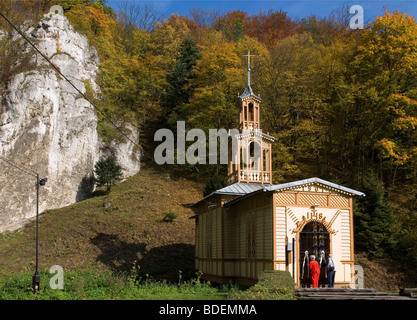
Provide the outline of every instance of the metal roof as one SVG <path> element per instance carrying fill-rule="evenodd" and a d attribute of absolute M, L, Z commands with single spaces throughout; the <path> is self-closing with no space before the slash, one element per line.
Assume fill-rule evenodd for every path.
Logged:
<path fill-rule="evenodd" d="M 272 187 L 273 185 L 271 184 L 253 183 L 238 182 L 228 186 L 227 186 L 214 192 L 216 194 L 222 194 L 239 195 L 243 195 L 251 193 L 256 191 L 265 189 L 265 187 Z"/>
<path fill-rule="evenodd" d="M 190 206 L 192 207 L 196 205 L 202 201 L 215 194 L 232 195 L 236 195 L 241 197 L 232 200 L 227 203 L 230 205 L 239 201 L 251 195 L 259 192 L 278 191 L 282 191 L 296 188 L 303 185 L 311 185 L 317 183 L 324 185 L 332 189 L 334 189 L 340 192 L 358 196 L 365 196 L 365 194 L 361 192 L 318 178 L 312 178 L 276 185 L 270 184 L 254 183 L 250 183 L 238 182 L 224 188 L 217 190 L 204 198 L 193 204 Z"/>
<path fill-rule="evenodd" d="M 273 185 L 264 189 L 264 191 L 273 191 L 277 190 L 290 189 L 298 187 L 298 186 L 311 184 L 318 183 L 343 192 L 354 195 L 361 196 L 365 196 L 365 194 L 361 192 L 330 182 L 316 177 L 313 178 L 312 178 L 281 184 L 277 185 Z"/>
<path fill-rule="evenodd" d="M 264 188 L 273 186 L 272 184 L 252 183 L 238 182 L 233 184 L 217 190 L 198 201 L 192 204 L 191 207 L 192 207 L 196 205 L 202 201 L 216 194 L 229 195 L 234 195 L 241 196 L 249 194 L 258 191 L 266 189 Z"/>
<path fill-rule="evenodd" d="M 246 87 L 244 92 L 240 97 L 240 99 L 243 99 L 247 97 L 252 96 L 260 101 L 262 100 L 261 98 L 255 95 L 249 83 L 248 83 L 247 87 Z"/>

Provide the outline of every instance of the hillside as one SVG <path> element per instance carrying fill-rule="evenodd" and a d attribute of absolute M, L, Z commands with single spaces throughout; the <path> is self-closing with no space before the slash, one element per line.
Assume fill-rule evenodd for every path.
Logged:
<path fill-rule="evenodd" d="M 188 218 L 194 213 L 186 206 L 200 199 L 202 187 L 199 183 L 182 178 L 173 180 L 163 171 L 144 166 L 140 173 L 113 187 L 111 193 L 106 195 L 103 191 L 96 191 L 93 197 L 64 208 L 49 211 L 41 215 L 39 221 L 39 266 L 42 271 L 56 264 L 62 266 L 66 270 L 80 270 L 125 272 L 131 270 L 135 263 L 140 266 L 141 271 L 150 273 L 156 277 L 178 277 L 178 270 L 184 271 L 184 275 L 194 267 L 194 220 Z M 14 232 L 0 234 L 0 251 L 2 255 L 0 262 L 0 273 L 9 274 L 18 273 L 24 270 L 34 270 L 35 254 L 35 223 L 32 222 L 25 227 Z M 177 215 L 173 222 L 163 222 L 164 215 L 167 211 Z"/>
<path fill-rule="evenodd" d="M 155 277 L 176 281 L 180 270 L 186 278 L 194 275 L 194 220 L 188 218 L 194 214 L 187 205 L 200 199 L 203 183 L 183 178 L 172 179 L 164 171 L 144 165 L 140 173 L 113 187 L 111 193 L 107 195 L 101 190 L 96 191 L 93 197 L 64 208 L 46 212 L 40 216 L 39 231 L 39 258 L 40 270 L 48 270 L 53 264 L 61 265 L 65 271 L 84 270 L 98 272 L 111 271 L 117 273 L 127 272 L 135 266 L 140 266 L 140 270 Z M 0 251 L 2 255 L 0 262 L 0 274 L 15 274 L 25 271 L 34 272 L 35 254 L 35 223 L 31 222 L 25 227 L 16 231 L 0 234 Z M 356 253 L 355 262 L 364 268 L 365 286 L 384 291 L 397 291 L 402 287 L 416 287 L 417 281 L 411 278 L 398 262 L 388 259 L 369 259 L 365 253 Z M 163 222 L 164 215 L 168 211 L 177 215 L 173 222 Z"/>
<path fill-rule="evenodd" d="M 355 264 L 363 267 L 364 273 L 364 287 L 369 288 L 373 288 L 379 291 L 389 291 L 398 293 L 400 288 L 415 288 L 417 285 L 417 273 L 413 270 L 408 269 L 405 267 L 398 261 L 389 257 L 381 258 L 372 258 L 364 252 L 357 252 L 355 255 Z"/>

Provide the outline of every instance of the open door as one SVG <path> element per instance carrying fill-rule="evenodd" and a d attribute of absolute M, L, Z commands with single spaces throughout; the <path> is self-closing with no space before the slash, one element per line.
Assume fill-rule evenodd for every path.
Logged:
<path fill-rule="evenodd" d="M 311 287 L 311 279 L 308 266 L 310 261 L 310 256 L 315 255 L 317 262 L 321 265 L 319 283 L 319 287 L 327 285 L 326 261 L 325 257 L 327 257 L 330 252 L 330 238 L 329 233 L 322 223 L 317 221 L 313 221 L 306 224 L 299 235 L 299 251 L 300 255 L 299 264 L 300 286 L 303 287 Z"/>

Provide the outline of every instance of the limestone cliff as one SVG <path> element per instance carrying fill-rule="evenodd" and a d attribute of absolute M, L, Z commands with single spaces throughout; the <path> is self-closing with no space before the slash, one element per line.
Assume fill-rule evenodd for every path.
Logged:
<path fill-rule="evenodd" d="M 26 168 L 31 172 L 39 173 L 41 178 L 48 177 L 48 182 L 40 191 L 40 211 L 65 206 L 85 198 L 93 191 L 92 177 L 95 163 L 103 155 L 113 154 L 125 172 L 125 177 L 135 174 L 140 168 L 139 155 L 130 141 L 112 143 L 110 149 L 103 146 L 97 132 L 97 117 L 93 106 L 64 79 L 39 55 L 34 53 L 31 59 L 35 67 L 15 75 L 9 80 L 3 93 L 0 108 L 0 156 L 22 168 Z M 26 27 L 25 33 L 37 46 L 81 92 L 86 93 L 85 82 L 90 83 L 94 91 L 99 95 L 100 89 L 96 82 L 99 66 L 99 57 L 94 47 L 90 46 L 86 37 L 75 31 L 66 18 L 62 15 L 50 13 L 44 16 L 41 22 L 34 27 Z M 0 232 L 17 228 L 36 214 L 36 203 L 35 178 L 0 160 Z M 137 130 L 131 125 L 124 125 L 130 129 L 130 139 L 138 139 Z M 22 42 L 22 50 L 30 50 L 29 44 Z"/>

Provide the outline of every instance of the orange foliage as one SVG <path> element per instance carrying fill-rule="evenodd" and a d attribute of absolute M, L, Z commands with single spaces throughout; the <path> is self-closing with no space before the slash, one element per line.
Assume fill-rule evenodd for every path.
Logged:
<path fill-rule="evenodd" d="M 299 32 L 302 28 L 299 23 L 294 21 L 289 17 L 288 17 L 286 12 L 282 11 L 273 11 L 271 10 L 266 13 L 260 13 L 249 18 L 244 27 L 245 34 L 257 39 L 269 47 L 272 47 L 276 45 L 278 41 L 295 34 Z"/>

